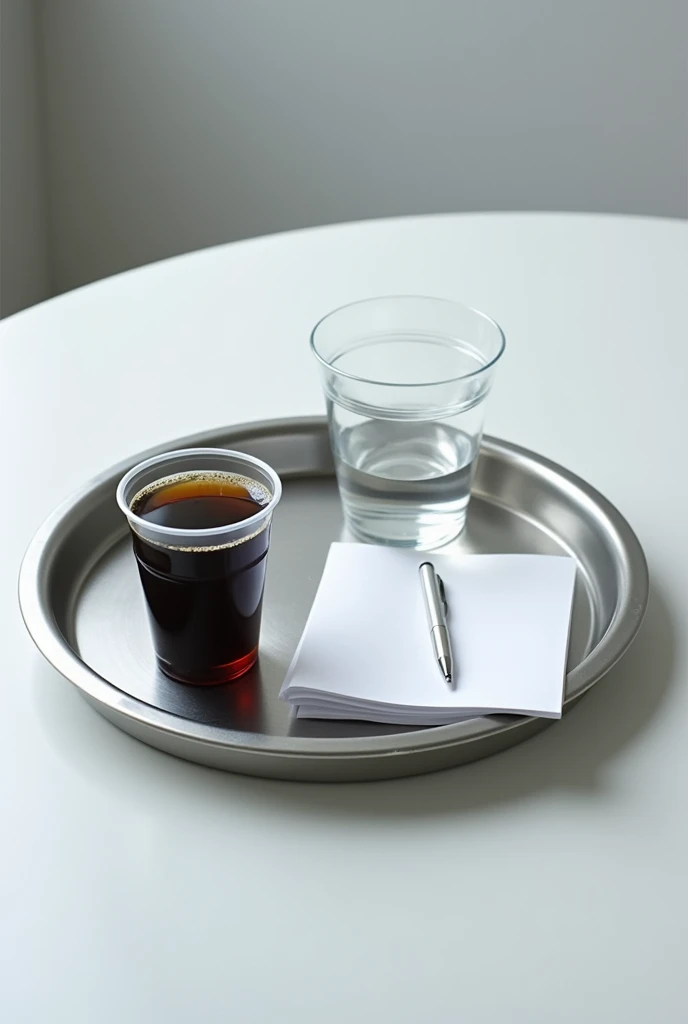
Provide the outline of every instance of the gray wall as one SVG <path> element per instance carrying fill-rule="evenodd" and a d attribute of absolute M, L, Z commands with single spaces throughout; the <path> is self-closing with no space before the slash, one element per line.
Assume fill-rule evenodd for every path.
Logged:
<path fill-rule="evenodd" d="M 32 0 L 1 0 L 0 7 L 0 316 L 5 316 L 48 297 L 51 291 L 49 275 L 46 230 L 44 159 L 39 91 L 40 81 L 37 60 L 35 6 Z"/>
<path fill-rule="evenodd" d="M 51 258 L 57 290 L 182 251 L 259 233 L 341 220 L 407 213 L 465 210 L 577 210 L 688 216 L 688 3 L 683 0 L 203 0 L 38 0 L 45 109 Z"/>

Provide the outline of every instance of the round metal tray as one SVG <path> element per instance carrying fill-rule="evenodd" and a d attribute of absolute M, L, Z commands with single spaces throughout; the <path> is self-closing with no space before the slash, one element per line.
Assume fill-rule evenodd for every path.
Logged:
<path fill-rule="evenodd" d="M 111 722 L 139 739 L 170 754 L 222 769 L 263 776 L 319 781 L 369 780 L 421 773 L 475 760 L 523 741 L 548 724 L 548 720 L 501 715 L 431 729 L 362 723 L 296 720 L 277 695 L 309 612 L 330 542 L 342 536 L 342 519 L 324 418 L 264 422 L 202 433 L 135 456 L 97 477 L 55 511 L 40 528 L 25 554 L 19 581 L 20 604 L 27 627 L 42 654 Z M 117 481 L 136 462 L 159 451 L 190 446 L 225 446 L 242 450 L 268 461 L 283 476 L 284 497 L 275 514 L 267 578 L 259 666 L 240 681 L 215 688 L 195 688 L 173 683 L 156 669 L 136 567 L 126 524 L 114 500 Z M 648 579 L 643 551 L 627 522 L 599 493 L 562 468 L 530 452 L 491 437 L 483 439 L 466 529 L 457 546 L 467 552 L 569 553 L 578 563 L 564 708 L 569 709 L 621 656 L 639 629 L 647 603 Z"/>

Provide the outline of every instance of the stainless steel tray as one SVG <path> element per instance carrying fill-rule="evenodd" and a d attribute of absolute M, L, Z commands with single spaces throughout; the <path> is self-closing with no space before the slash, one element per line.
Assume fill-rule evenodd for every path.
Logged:
<path fill-rule="evenodd" d="M 547 725 L 547 720 L 494 715 L 444 727 L 414 728 L 363 723 L 296 721 L 277 694 L 310 609 L 330 542 L 341 537 L 342 520 L 324 419 L 291 419 L 205 432 L 138 455 L 97 477 L 55 511 L 41 527 L 26 552 L 19 579 L 20 604 L 27 627 L 43 655 L 111 722 L 139 739 L 171 754 L 219 768 L 255 775 L 317 781 L 369 780 L 421 773 L 475 760 L 523 741 Z M 115 502 L 115 487 L 122 474 L 140 459 L 166 449 L 204 445 L 238 448 L 270 462 L 284 479 L 284 497 L 275 515 L 268 570 L 259 666 L 241 681 L 208 690 L 172 683 L 156 670 L 137 573 L 126 526 Z M 568 709 L 620 658 L 640 627 L 647 601 L 648 579 L 643 551 L 626 521 L 599 493 L 563 469 L 530 452 L 490 437 L 483 440 L 466 530 L 458 545 L 467 552 L 509 552 L 570 553 L 578 563 L 564 708 Z"/>

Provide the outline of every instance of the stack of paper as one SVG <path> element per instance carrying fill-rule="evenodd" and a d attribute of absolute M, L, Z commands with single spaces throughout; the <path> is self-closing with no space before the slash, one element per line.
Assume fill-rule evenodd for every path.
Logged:
<path fill-rule="evenodd" d="M 300 718 L 343 718 L 405 724 L 443 724 L 478 715 L 501 712 L 557 718 L 561 716 L 566 660 L 576 565 L 573 559 L 561 556 L 425 554 L 372 545 L 333 543 L 320 584 L 305 630 L 279 696 L 294 705 Z M 443 580 L 449 608 L 448 623 L 455 665 L 455 689 L 449 689 L 434 658 L 418 574 L 419 564 L 430 559 Z"/>

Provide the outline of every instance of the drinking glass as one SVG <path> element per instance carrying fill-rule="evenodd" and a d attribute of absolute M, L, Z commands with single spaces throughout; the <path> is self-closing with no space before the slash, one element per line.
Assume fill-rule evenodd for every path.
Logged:
<path fill-rule="evenodd" d="M 368 299 L 335 310 L 318 322 L 311 335 L 311 349 L 318 360 L 326 399 L 331 443 L 346 522 L 355 539 L 425 550 L 441 547 L 458 537 L 464 526 L 483 426 L 485 401 L 492 384 L 496 367 L 506 345 L 501 328 L 485 314 L 452 301 L 427 297 L 400 296 Z"/>

